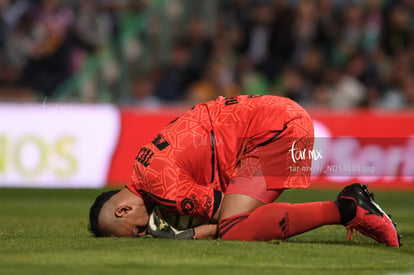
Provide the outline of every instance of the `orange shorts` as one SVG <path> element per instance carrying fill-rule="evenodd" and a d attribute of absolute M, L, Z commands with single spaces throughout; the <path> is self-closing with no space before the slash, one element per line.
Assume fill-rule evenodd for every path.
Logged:
<path fill-rule="evenodd" d="M 241 156 L 238 167 L 237 166 L 231 182 L 228 186 L 226 194 L 234 193 L 245 194 L 255 198 L 265 203 L 273 202 L 281 192 L 280 190 L 291 188 L 308 188 L 310 184 L 311 165 L 314 136 L 313 122 L 307 112 L 293 101 L 287 104 L 286 109 L 286 115 L 285 128 L 279 132 L 268 142 L 257 144 L 247 153 Z"/>

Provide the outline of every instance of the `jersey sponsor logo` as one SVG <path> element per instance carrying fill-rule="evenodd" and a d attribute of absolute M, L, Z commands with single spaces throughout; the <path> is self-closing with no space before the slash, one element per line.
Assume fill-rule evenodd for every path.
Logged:
<path fill-rule="evenodd" d="M 180 204 L 181 212 L 185 215 L 192 215 L 208 217 L 213 203 L 213 198 L 207 195 L 206 196 L 205 202 L 201 202 L 202 199 L 198 197 L 194 194 L 191 194 L 190 196 L 183 199 Z"/>
<path fill-rule="evenodd" d="M 193 199 L 189 198 L 184 198 L 186 199 L 183 199 L 180 205 L 183 213 L 186 214 L 188 214 L 193 211 L 194 207 L 194 203 Z"/>
<path fill-rule="evenodd" d="M 151 159 L 154 153 L 149 149 L 145 147 L 142 147 L 139 152 L 136 158 L 136 160 L 146 167 L 150 164 Z"/>
<path fill-rule="evenodd" d="M 151 142 L 161 151 L 166 148 L 166 147 L 170 145 L 169 144 L 161 134 L 156 135 L 158 136 Z"/>

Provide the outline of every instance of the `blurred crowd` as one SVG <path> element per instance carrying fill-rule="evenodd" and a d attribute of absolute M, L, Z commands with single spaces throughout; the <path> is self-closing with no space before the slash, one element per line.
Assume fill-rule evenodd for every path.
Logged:
<path fill-rule="evenodd" d="M 167 63 L 160 66 L 153 66 L 147 71 L 131 75 L 131 95 L 128 102 L 134 104 L 190 102 L 194 103 L 213 99 L 220 95 L 231 96 L 242 94 L 275 94 L 289 97 L 306 106 L 341 108 L 366 107 L 401 108 L 414 107 L 414 0 L 237 0 L 219 0 L 215 2 L 215 11 L 208 27 L 198 14 L 189 17 L 184 31 L 174 32 L 173 42 Z M 0 30 L 0 87 L 14 87 L 8 91 L 24 94 L 25 89 L 38 91 L 49 97 L 60 83 L 72 73 L 81 67 L 86 56 L 111 41 L 117 33 L 117 14 L 112 5 L 97 4 L 96 0 L 80 1 L 75 5 L 64 5 L 60 0 L 22 0 L 14 1 L 0 0 L 1 21 Z M 174 3 L 185 5 L 184 1 L 174 0 Z"/>
<path fill-rule="evenodd" d="M 354 1 L 312 0 L 295 1 L 279 0 L 234 0 L 225 2 L 219 6 L 215 30 L 208 36 L 196 18 L 191 21 L 187 35 L 178 39 L 173 48 L 171 62 L 160 74 L 156 74 L 152 93 L 155 98 L 164 101 L 188 100 L 197 102 L 212 99 L 219 95 L 231 96 L 241 93 L 263 93 L 287 96 L 307 106 L 318 106 L 338 108 L 367 107 L 401 108 L 414 106 L 414 1 L 386 1 L 376 0 Z"/>
<path fill-rule="evenodd" d="M 83 65 L 88 55 L 92 54 L 109 43 L 118 33 L 119 20 L 117 11 L 127 5 L 131 6 L 128 1 L 94 0 L 0 0 L 0 100 L 36 100 L 52 96 L 58 86 Z"/>

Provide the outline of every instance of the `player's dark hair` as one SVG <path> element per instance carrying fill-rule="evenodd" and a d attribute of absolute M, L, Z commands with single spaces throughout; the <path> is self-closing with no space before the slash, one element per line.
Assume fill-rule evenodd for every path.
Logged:
<path fill-rule="evenodd" d="M 96 200 L 95 201 L 92 205 L 89 212 L 89 225 L 88 227 L 89 231 L 93 233 L 95 237 L 104 237 L 105 235 L 100 231 L 98 222 L 98 218 L 101 210 L 104 204 L 114 195 L 120 191 L 121 190 L 114 190 L 110 191 L 104 192 L 97 196 Z"/>

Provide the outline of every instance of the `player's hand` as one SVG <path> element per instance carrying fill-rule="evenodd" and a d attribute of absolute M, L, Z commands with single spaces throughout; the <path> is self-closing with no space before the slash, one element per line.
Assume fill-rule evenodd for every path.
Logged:
<path fill-rule="evenodd" d="M 147 234 L 149 234 L 156 238 L 173 239 L 194 239 L 195 233 L 193 228 L 188 229 L 184 230 L 178 230 L 167 223 L 162 216 L 158 206 L 155 206 L 149 218 L 147 229 Z"/>

